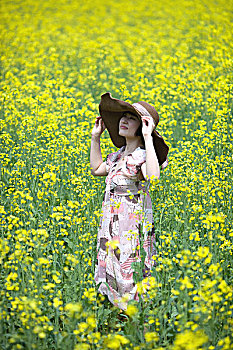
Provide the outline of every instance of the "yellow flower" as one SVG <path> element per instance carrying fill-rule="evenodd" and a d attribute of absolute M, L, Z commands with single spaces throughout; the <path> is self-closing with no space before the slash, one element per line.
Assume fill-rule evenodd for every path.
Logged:
<path fill-rule="evenodd" d="M 56 308 L 62 305 L 64 303 L 60 300 L 58 299 L 60 298 L 55 297 L 53 300 L 53 306 Z"/>
<path fill-rule="evenodd" d="M 119 349 L 121 345 L 120 341 L 116 338 L 111 338 L 113 339 L 109 339 L 106 343 L 106 346 L 110 349 Z"/>
<path fill-rule="evenodd" d="M 148 342 L 157 341 L 159 338 L 157 333 L 155 332 L 146 332 L 145 334 L 145 338 L 146 342 Z"/>
<path fill-rule="evenodd" d="M 113 349 L 119 349 L 121 346 L 129 343 L 129 340 L 125 337 L 119 334 L 114 334 L 116 335 L 108 335 L 104 340 L 104 344 L 108 347 L 106 348 Z"/>
<path fill-rule="evenodd" d="M 119 245 L 119 240 L 111 240 L 110 242 L 109 240 L 106 244 L 107 248 L 108 247 L 110 246 L 112 249 L 116 249 Z"/>
<path fill-rule="evenodd" d="M 96 321 L 94 316 L 90 316 L 87 318 L 87 322 L 90 327 L 95 328 L 96 326 Z"/>
<path fill-rule="evenodd" d="M 80 322 L 82 323 L 79 323 L 78 327 L 80 332 L 83 333 L 88 329 L 88 324 L 84 322 Z"/>
<path fill-rule="evenodd" d="M 71 315 L 77 312 L 78 313 L 80 313 L 82 310 L 82 305 L 79 301 L 78 303 L 70 303 L 66 304 L 65 309 L 64 307 L 65 311 L 68 311 Z"/>
<path fill-rule="evenodd" d="M 128 305 L 126 312 L 127 315 L 131 317 L 138 313 L 138 310 L 136 306 L 131 304 L 132 305 Z"/>
<path fill-rule="evenodd" d="M 91 349 L 90 345 L 86 343 L 77 343 L 74 348 L 74 350 L 87 350 Z"/>
<path fill-rule="evenodd" d="M 208 337 L 206 336 L 204 332 L 201 331 L 193 332 L 189 330 L 184 331 L 184 332 L 177 335 L 173 345 L 172 350 L 199 350 L 201 346 L 202 346 L 208 341 Z"/>
<path fill-rule="evenodd" d="M 128 344 L 129 342 L 129 340 L 125 337 L 119 334 L 117 334 L 116 333 L 115 338 L 119 340 L 122 345 Z"/>
<path fill-rule="evenodd" d="M 38 334 L 39 338 L 44 339 L 46 336 L 47 335 L 43 332 L 41 332 Z"/>
<path fill-rule="evenodd" d="M 52 277 L 56 284 L 57 282 L 57 284 L 61 283 L 61 281 L 56 274 L 53 274 Z"/>
<path fill-rule="evenodd" d="M 200 258 L 205 258 L 209 253 L 209 247 L 204 246 L 206 247 L 204 247 L 200 246 L 197 251 L 197 256 Z"/>
<path fill-rule="evenodd" d="M 180 289 L 183 290 L 186 288 L 190 289 L 194 287 L 194 286 L 190 281 L 190 280 L 188 276 L 185 276 L 182 280 L 182 278 L 179 280 L 181 283 Z"/>

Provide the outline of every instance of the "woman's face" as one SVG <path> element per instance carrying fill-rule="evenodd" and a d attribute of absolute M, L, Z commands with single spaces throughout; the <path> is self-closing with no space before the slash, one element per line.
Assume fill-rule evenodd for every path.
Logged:
<path fill-rule="evenodd" d="M 128 138 L 137 137 L 135 134 L 140 125 L 140 122 L 138 118 L 132 114 L 127 112 L 128 113 L 124 113 L 124 114 L 120 120 L 119 125 L 119 135 Z"/>

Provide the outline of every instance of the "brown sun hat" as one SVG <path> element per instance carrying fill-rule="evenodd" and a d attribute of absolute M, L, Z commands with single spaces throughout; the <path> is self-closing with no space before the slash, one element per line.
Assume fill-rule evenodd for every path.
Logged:
<path fill-rule="evenodd" d="M 124 112 L 130 112 L 139 117 L 140 120 L 143 115 L 151 116 L 153 119 L 156 127 L 159 121 L 159 116 L 155 108 L 146 102 L 142 101 L 136 103 L 130 104 L 127 102 L 116 99 L 111 96 L 111 93 L 108 92 L 100 96 L 102 97 L 99 106 L 99 110 L 100 114 L 109 133 L 112 141 L 115 146 L 119 148 L 126 145 L 125 138 L 119 135 L 119 122 Z M 154 147 L 159 161 L 159 165 L 161 165 L 167 160 L 167 156 L 169 148 L 160 134 L 154 129 L 152 133 Z"/>

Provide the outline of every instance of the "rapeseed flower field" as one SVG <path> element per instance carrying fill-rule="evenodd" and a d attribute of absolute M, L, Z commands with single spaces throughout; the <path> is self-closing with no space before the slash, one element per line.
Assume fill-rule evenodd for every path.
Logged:
<path fill-rule="evenodd" d="M 1 112 L 0 245 L 1 288 L 0 293 L 0 349 L 64 349 L 87 350 L 91 349 L 222 350 L 232 349 L 232 253 L 233 249 L 232 172 L 233 129 L 232 122 L 232 58 L 233 48 L 232 1 L 218 0 L 144 0 L 104 0 L 50 0 L 44 1 L 26 0 L 2 1 L 0 26 L 1 44 Z M 151 184 L 150 191 L 153 203 L 157 246 L 156 264 L 149 282 L 145 279 L 139 282 L 137 290 L 146 297 L 138 303 L 131 303 L 125 315 L 97 294 L 94 278 L 97 234 L 104 188 L 104 178 L 92 177 L 89 164 L 90 135 L 98 109 L 101 93 L 111 91 L 113 97 L 126 100 L 131 103 L 144 100 L 155 106 L 160 116 L 159 131 L 170 146 L 169 165 L 162 173 L 160 180 Z M 105 131 L 101 140 L 103 157 L 116 150 Z"/>

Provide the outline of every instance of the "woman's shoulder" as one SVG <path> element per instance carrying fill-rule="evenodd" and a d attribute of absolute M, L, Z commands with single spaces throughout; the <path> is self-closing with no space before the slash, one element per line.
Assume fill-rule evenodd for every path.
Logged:
<path fill-rule="evenodd" d="M 115 162 L 120 156 L 124 150 L 125 148 L 125 146 L 121 147 L 118 151 L 111 153 L 107 155 L 107 160 L 111 162 Z"/>

